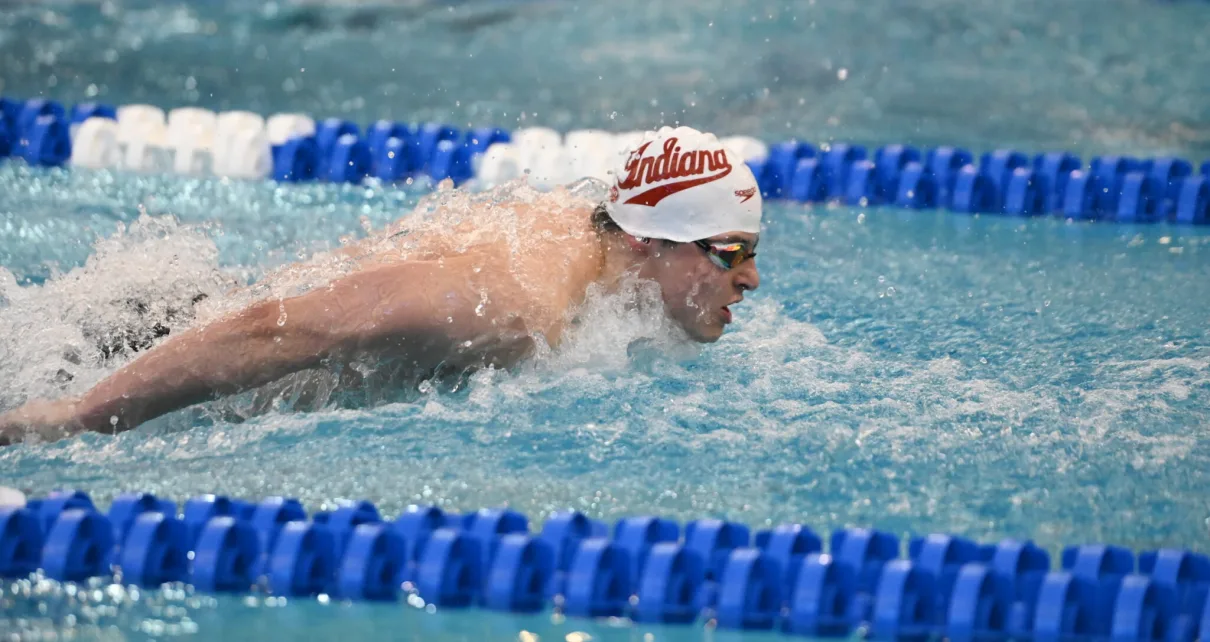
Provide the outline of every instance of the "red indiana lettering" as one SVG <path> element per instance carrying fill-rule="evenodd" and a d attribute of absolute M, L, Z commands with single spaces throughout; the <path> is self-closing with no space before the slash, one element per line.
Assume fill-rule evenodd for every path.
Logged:
<path fill-rule="evenodd" d="M 627 175 L 617 183 L 620 189 L 631 189 L 664 181 L 668 179 L 702 175 L 711 172 L 721 171 L 724 176 L 733 168 L 723 150 L 696 150 L 681 155 L 678 140 L 675 136 L 664 141 L 662 153 L 657 157 L 643 156 L 651 142 L 645 143 L 630 154 L 624 166 Z"/>
<path fill-rule="evenodd" d="M 724 150 L 697 150 L 681 154 L 678 138 L 670 138 L 664 141 L 662 153 L 655 157 L 643 155 L 651 143 L 645 143 L 631 153 L 624 166 L 626 177 L 618 182 L 617 187 L 621 189 L 633 189 L 675 178 L 700 177 L 663 185 L 646 191 L 627 199 L 625 203 L 653 206 L 668 196 L 693 187 L 718 180 L 728 175 L 733 170 Z"/>

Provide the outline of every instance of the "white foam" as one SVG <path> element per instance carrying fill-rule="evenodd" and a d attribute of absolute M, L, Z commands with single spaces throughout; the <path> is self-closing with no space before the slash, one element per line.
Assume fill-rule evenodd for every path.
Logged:
<path fill-rule="evenodd" d="M 135 353 L 128 350 L 107 358 L 102 351 L 102 345 L 123 345 L 125 335 L 134 329 L 144 330 L 159 320 L 177 330 L 190 326 L 204 300 L 195 306 L 192 300 L 202 294 L 213 300 L 234 282 L 217 267 L 217 247 L 199 231 L 180 226 L 173 219 L 144 217 L 95 244 L 95 254 L 82 266 L 62 274 L 56 274 L 41 285 L 18 286 L 11 272 L 0 270 L 0 407 L 10 407 L 30 398 L 51 397 L 80 393 L 124 363 Z"/>

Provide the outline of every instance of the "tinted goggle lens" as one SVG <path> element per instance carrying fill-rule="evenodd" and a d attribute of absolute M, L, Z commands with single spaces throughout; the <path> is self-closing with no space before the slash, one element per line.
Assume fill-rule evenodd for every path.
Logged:
<path fill-rule="evenodd" d="M 750 251 L 743 243 L 725 244 L 712 244 L 701 242 L 700 244 L 707 252 L 714 262 L 722 268 L 730 269 L 755 257 L 757 253 Z"/>

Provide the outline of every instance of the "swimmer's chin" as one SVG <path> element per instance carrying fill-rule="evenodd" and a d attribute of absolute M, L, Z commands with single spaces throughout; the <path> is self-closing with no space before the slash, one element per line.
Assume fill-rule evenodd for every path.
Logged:
<path fill-rule="evenodd" d="M 686 334 L 691 341 L 700 344 L 713 344 L 720 340 L 725 332 L 725 326 L 721 325 L 712 325 L 704 327 L 696 328 L 692 331 L 687 331 Z"/>
<path fill-rule="evenodd" d="M 728 327 L 731 323 L 731 318 L 730 311 L 725 309 L 726 315 L 717 319 L 712 323 L 705 323 L 700 325 L 692 330 L 686 332 L 692 340 L 700 344 L 712 344 L 718 342 L 726 332 Z"/>

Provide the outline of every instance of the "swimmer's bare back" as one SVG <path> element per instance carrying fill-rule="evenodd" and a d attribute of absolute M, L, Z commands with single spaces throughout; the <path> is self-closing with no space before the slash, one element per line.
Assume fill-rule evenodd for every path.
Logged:
<path fill-rule="evenodd" d="M 521 252 L 503 242 L 486 243 L 451 256 L 420 260 L 367 257 L 363 269 L 294 297 L 259 301 L 206 325 L 170 335 L 163 342 L 77 398 L 54 401 L 37 400 L 0 416 L 0 444 L 17 442 L 32 431 L 47 441 L 87 430 L 109 433 L 127 430 L 173 410 L 265 385 L 293 372 L 356 359 L 368 354 L 383 354 L 414 366 L 418 373 L 444 368 L 510 367 L 533 350 L 537 333 L 553 344 L 559 340 L 570 309 L 582 300 L 589 283 L 598 276 L 601 250 L 595 234 L 591 232 L 532 239 Z M 587 230 L 588 214 L 576 212 L 574 227 Z"/>

